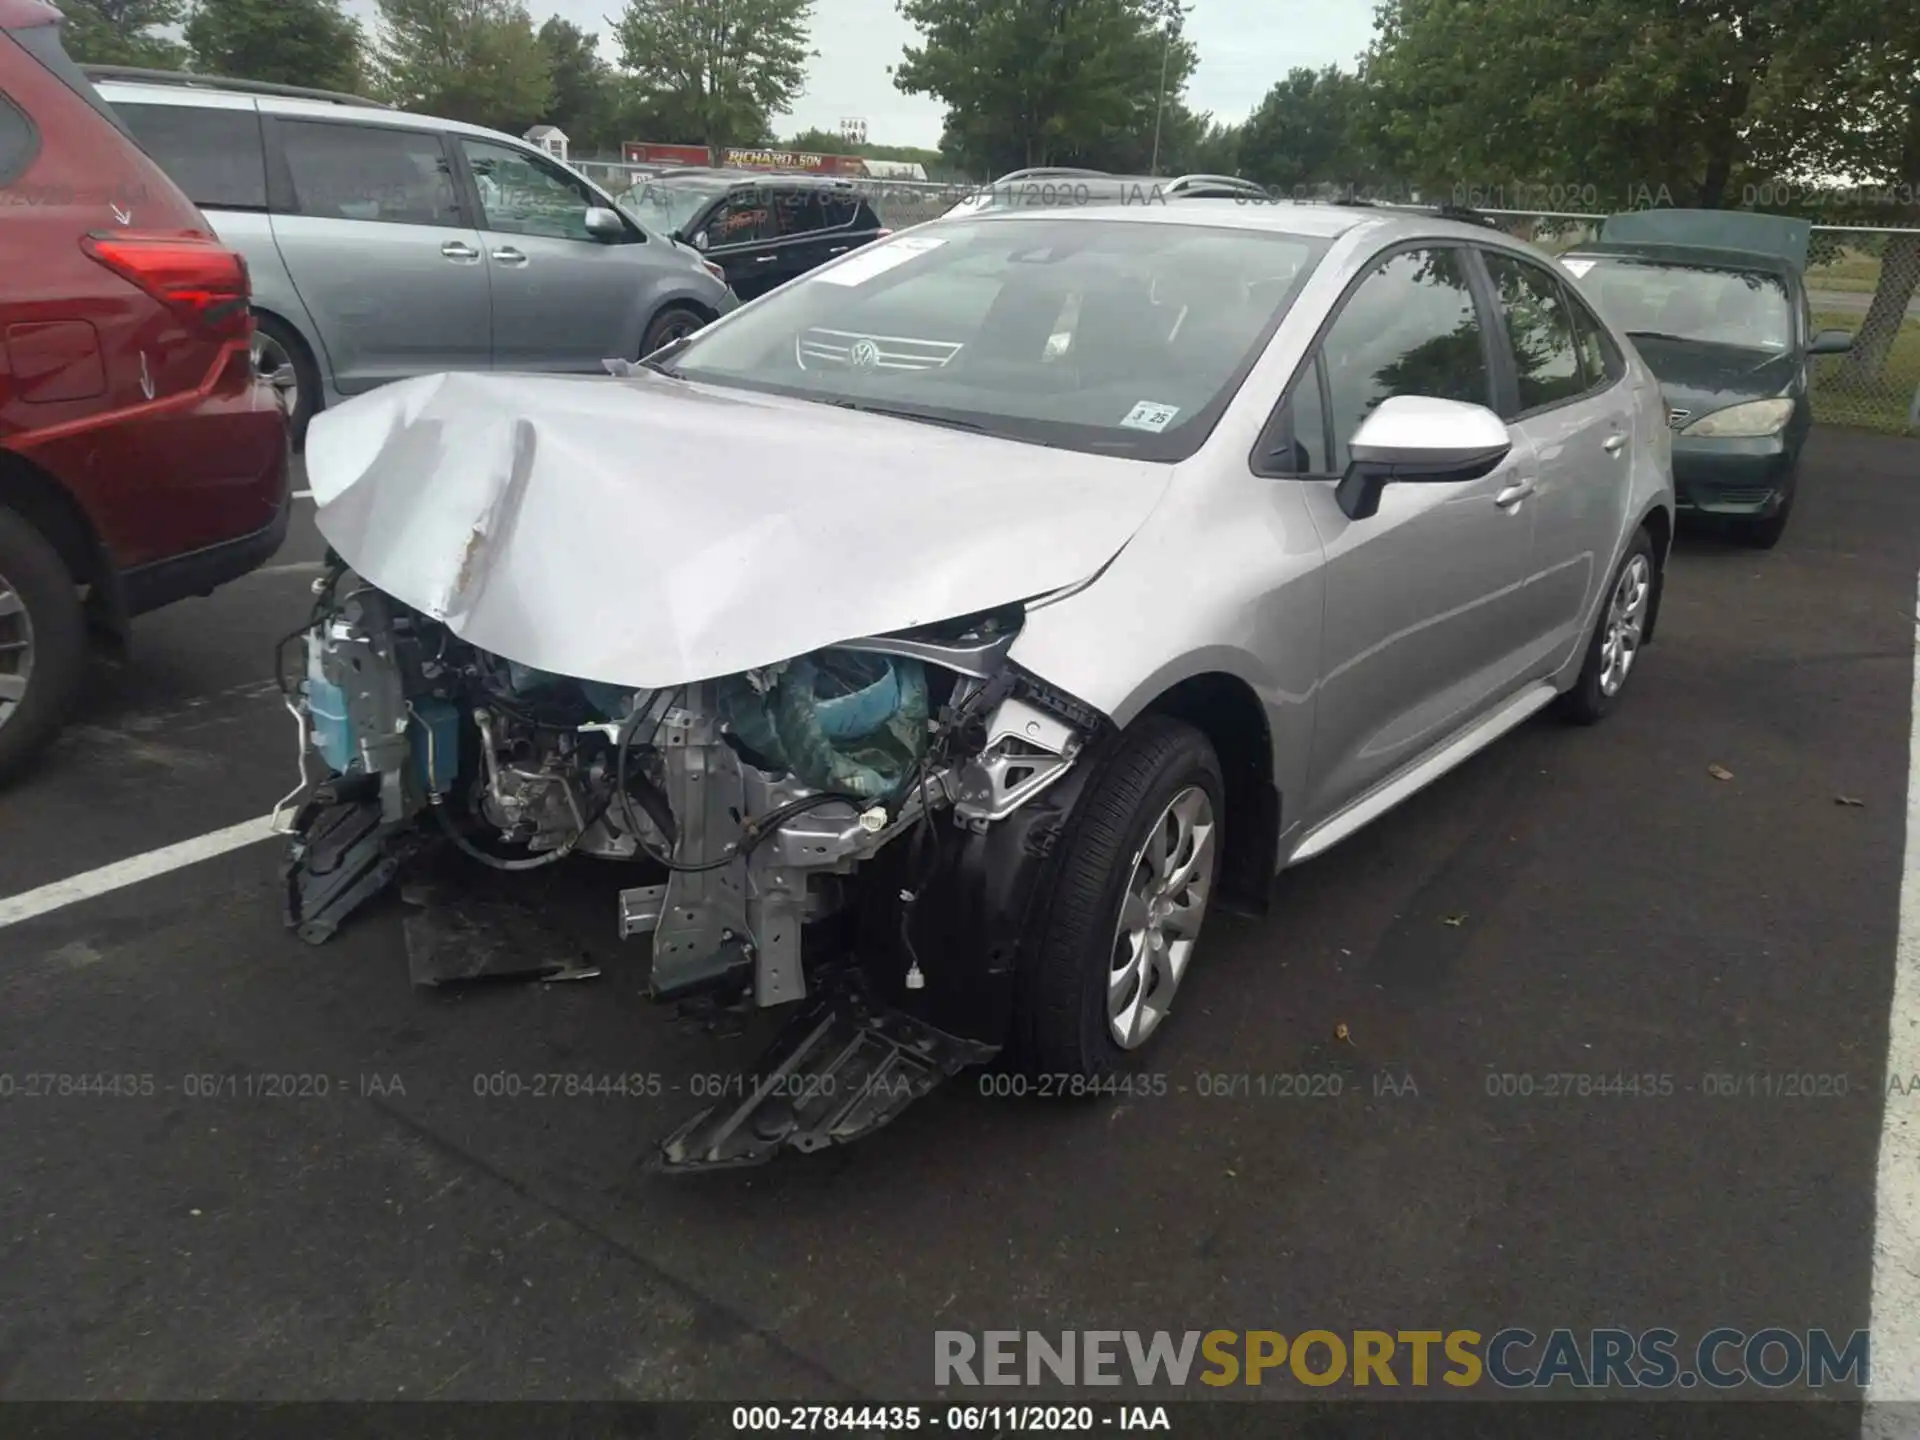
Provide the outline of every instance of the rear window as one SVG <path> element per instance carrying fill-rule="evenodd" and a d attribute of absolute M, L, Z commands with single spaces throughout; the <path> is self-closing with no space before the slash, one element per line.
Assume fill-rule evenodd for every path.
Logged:
<path fill-rule="evenodd" d="M 38 151 L 38 135 L 30 119 L 4 93 L 0 91 L 0 186 L 8 185 L 19 178 L 31 164 Z"/>
<path fill-rule="evenodd" d="M 276 123 L 301 214 L 313 217 L 452 227 L 461 224 L 459 205 L 447 159 L 438 133 L 393 127 L 278 119 Z"/>
<path fill-rule="evenodd" d="M 6 31 L 17 43 L 121 132 L 127 133 L 125 124 L 101 96 L 91 82 L 67 54 L 62 44 L 59 25 L 43 24 Z"/>
<path fill-rule="evenodd" d="M 258 113 L 250 109 L 213 109 L 200 107 L 122 103 L 116 106 L 142 147 L 199 207 L 262 211 L 267 207 L 265 166 Z"/>

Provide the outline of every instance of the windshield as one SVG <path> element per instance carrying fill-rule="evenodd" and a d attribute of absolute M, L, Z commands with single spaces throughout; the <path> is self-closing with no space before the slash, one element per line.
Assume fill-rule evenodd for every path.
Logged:
<path fill-rule="evenodd" d="M 1783 281 L 1764 273 L 1658 263 L 1625 257 L 1572 257 L 1562 260 L 1580 290 L 1619 328 L 1631 334 L 1649 334 L 1752 349 L 1786 351 L 1793 342 L 1792 308 Z"/>
<path fill-rule="evenodd" d="M 1179 460 L 1198 448 L 1326 247 L 1326 241 L 1271 232 L 1100 220 L 1085 214 L 958 221 L 917 229 L 805 276 L 697 337 L 671 359 L 672 372 L 692 379 L 904 414 L 1020 440 L 1157 460 Z"/>
<path fill-rule="evenodd" d="M 646 181 L 625 192 L 619 203 L 647 228 L 670 235 L 677 234 L 718 192 L 720 188 Z"/>

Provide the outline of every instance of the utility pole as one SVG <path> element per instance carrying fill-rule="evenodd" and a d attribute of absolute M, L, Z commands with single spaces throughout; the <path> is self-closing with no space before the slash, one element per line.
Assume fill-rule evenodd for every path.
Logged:
<path fill-rule="evenodd" d="M 1156 108 L 1152 157 L 1150 164 L 1150 176 L 1157 178 L 1162 119 L 1164 108 L 1166 81 L 1172 34 L 1172 20 L 1170 11 L 1164 18 L 1164 35 L 1162 64 Z"/>

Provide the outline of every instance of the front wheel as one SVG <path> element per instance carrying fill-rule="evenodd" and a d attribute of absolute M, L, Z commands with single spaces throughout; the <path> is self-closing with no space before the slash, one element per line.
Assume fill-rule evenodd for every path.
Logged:
<path fill-rule="evenodd" d="M 684 306 L 675 305 L 664 308 L 649 324 L 641 344 L 640 358 L 644 359 L 678 340 L 703 328 L 707 322 L 703 316 Z"/>
<path fill-rule="evenodd" d="M 1033 934 L 1016 1006 L 1015 1057 L 1032 1073 L 1098 1077 L 1112 1072 L 1129 1052 L 1141 1049 L 1163 1025 L 1192 959 L 1219 873 L 1224 833 L 1224 789 L 1218 761 L 1206 737 L 1188 724 L 1152 715 L 1131 727 L 1081 800 L 1068 832 L 1051 899 Z"/>
<path fill-rule="evenodd" d="M 1576 723 L 1591 724 L 1607 715 L 1617 702 L 1637 661 L 1650 615 L 1657 575 L 1652 540 L 1644 527 L 1637 531 L 1614 575 L 1599 613 L 1579 679 L 1562 698 L 1562 711 Z"/>

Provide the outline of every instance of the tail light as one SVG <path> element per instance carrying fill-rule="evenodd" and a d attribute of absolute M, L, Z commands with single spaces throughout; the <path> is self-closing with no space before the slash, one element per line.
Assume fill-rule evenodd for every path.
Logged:
<path fill-rule="evenodd" d="M 92 259 L 123 277 L 217 339 L 246 339 L 251 335 L 250 278 L 244 257 L 205 235 L 188 232 L 123 232 L 89 234 L 80 241 L 83 249 Z"/>

